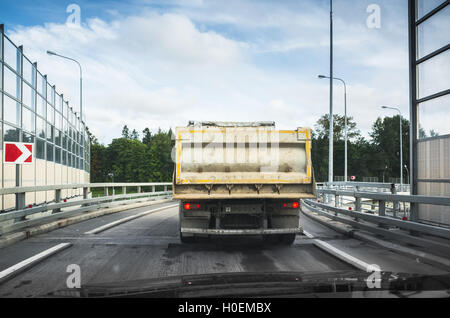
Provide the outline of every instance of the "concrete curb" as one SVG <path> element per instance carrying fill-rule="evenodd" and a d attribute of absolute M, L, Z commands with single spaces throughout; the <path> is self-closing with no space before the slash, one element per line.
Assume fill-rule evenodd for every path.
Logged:
<path fill-rule="evenodd" d="M 450 260 L 434 255 L 416 250 L 371 236 L 353 228 L 349 225 L 344 224 L 336 221 L 331 220 L 323 216 L 317 215 L 309 211 L 302 210 L 301 209 L 302 214 L 313 220 L 338 232 L 347 236 L 371 243 L 376 244 L 376 245 L 402 254 L 416 258 L 417 261 L 424 260 L 425 263 L 438 267 L 445 270 L 450 270 Z"/>
<path fill-rule="evenodd" d="M 26 229 L 19 232 L 12 233 L 5 236 L 0 239 L 0 248 L 8 246 L 22 240 L 27 239 L 31 237 L 73 224 L 77 223 L 94 218 L 123 211 L 146 206 L 169 202 L 173 201 L 173 199 L 162 199 L 164 200 L 141 202 L 128 205 L 115 207 L 111 208 L 105 208 L 91 212 L 85 212 L 75 216 L 55 221 L 45 224 Z"/>

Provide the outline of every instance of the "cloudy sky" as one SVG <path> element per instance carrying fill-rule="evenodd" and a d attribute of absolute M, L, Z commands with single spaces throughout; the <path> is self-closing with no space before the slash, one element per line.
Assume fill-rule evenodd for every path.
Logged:
<path fill-rule="evenodd" d="M 319 117 L 329 111 L 329 81 L 316 78 L 318 74 L 329 75 L 329 0 L 229 0 L 164 0 L 96 1 L 1 0 L 0 20 L 5 26 L 7 35 L 18 45 L 23 45 L 25 55 L 38 63 L 38 67 L 66 98 L 73 107 L 78 110 L 78 70 L 75 64 L 45 54 L 47 49 L 78 59 L 83 67 L 84 112 L 87 124 L 100 141 L 107 143 L 120 134 L 123 125 L 142 131 L 146 126 L 153 130 L 184 125 L 190 120 L 250 121 L 276 121 L 278 128 L 291 129 L 301 126 L 313 126 Z M 381 104 L 400 107 L 405 117 L 409 118 L 408 101 L 407 0 L 335 0 L 335 76 L 345 79 L 348 85 L 348 113 L 356 119 L 359 129 L 366 135 L 376 117 L 395 114 L 381 109 Z M 380 7 L 381 24 L 379 28 L 369 28 L 367 24 L 371 3 Z M 335 112 L 342 114 L 344 110 L 342 85 L 335 83 Z M 67 23 L 72 14 L 65 11 L 72 2 L 80 7 L 81 24 Z"/>

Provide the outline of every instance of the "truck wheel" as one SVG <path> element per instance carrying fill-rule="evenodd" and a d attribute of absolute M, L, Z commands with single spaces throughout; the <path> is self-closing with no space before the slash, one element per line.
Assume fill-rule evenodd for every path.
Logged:
<path fill-rule="evenodd" d="M 263 235 L 263 242 L 266 244 L 272 245 L 277 243 L 279 241 L 277 235 Z"/>
<path fill-rule="evenodd" d="M 296 234 L 284 234 L 280 236 L 280 241 L 283 245 L 287 245 L 289 246 L 293 244 L 295 240 L 296 236 Z"/>
<path fill-rule="evenodd" d="M 186 244 L 194 243 L 195 241 L 195 237 L 193 236 L 183 236 L 183 235 L 180 231 L 180 239 L 181 243 Z"/>

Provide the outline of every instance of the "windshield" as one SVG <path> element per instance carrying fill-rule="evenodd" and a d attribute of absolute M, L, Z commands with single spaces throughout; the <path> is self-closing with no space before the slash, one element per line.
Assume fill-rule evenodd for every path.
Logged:
<path fill-rule="evenodd" d="M 450 7 L 448 1 L 310 1 L 123 1 L 79 1 L 75 3 L 24 0 L 0 2 L 1 111 L 0 268 L 0 298 L 31 297 L 154 297 L 158 298 L 231 297 L 448 297 L 450 264 L 449 177 L 449 36 Z"/>

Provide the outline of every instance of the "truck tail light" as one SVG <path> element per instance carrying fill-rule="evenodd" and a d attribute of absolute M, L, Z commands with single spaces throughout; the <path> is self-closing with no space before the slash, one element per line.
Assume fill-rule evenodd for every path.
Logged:
<path fill-rule="evenodd" d="M 283 203 L 282 206 L 283 208 L 298 209 L 299 207 L 299 202 L 285 202 L 287 203 Z"/>
<path fill-rule="evenodd" d="M 200 204 L 196 203 L 184 203 L 184 209 L 187 210 L 199 210 L 200 208 Z"/>

